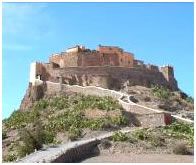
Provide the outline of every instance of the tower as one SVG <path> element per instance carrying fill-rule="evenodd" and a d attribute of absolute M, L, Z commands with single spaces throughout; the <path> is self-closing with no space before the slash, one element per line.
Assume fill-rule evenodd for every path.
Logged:
<path fill-rule="evenodd" d="M 173 81 L 174 77 L 174 74 L 173 67 L 169 65 L 165 65 L 167 66 L 162 66 L 161 69 L 161 71 L 166 80 L 169 82 Z"/>

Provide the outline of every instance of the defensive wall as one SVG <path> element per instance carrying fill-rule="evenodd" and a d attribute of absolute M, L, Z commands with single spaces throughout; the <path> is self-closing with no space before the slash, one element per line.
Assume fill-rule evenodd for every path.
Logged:
<path fill-rule="evenodd" d="M 169 88 L 173 90 L 177 90 L 178 89 L 176 80 L 173 76 L 169 76 L 170 72 L 169 71 L 170 67 L 163 67 L 162 72 L 157 68 L 155 67 L 138 68 L 140 67 L 131 67 L 127 68 L 118 66 L 99 66 L 73 67 L 57 68 L 52 64 L 45 64 L 37 63 L 35 68 L 31 69 L 36 70 L 36 74 L 35 72 L 31 72 L 31 77 L 30 81 L 32 84 L 39 74 L 41 77 L 40 79 L 44 81 L 59 82 L 66 84 L 74 85 L 87 86 L 91 85 L 95 86 L 99 86 L 105 88 L 118 90 L 122 89 L 127 85 L 131 86 L 138 85 L 149 87 L 153 84 L 158 84 Z M 33 77 L 35 77 L 33 81 Z"/>
<path fill-rule="evenodd" d="M 117 47 L 105 46 L 99 46 L 97 50 L 92 50 L 86 49 L 83 47 L 77 46 L 72 48 L 71 48 L 64 52 L 63 52 L 50 56 L 49 62 L 52 63 L 58 64 L 60 68 L 71 66 L 106 66 L 104 65 L 114 66 L 133 67 L 134 56 L 132 53 L 124 52 L 123 49 Z"/>

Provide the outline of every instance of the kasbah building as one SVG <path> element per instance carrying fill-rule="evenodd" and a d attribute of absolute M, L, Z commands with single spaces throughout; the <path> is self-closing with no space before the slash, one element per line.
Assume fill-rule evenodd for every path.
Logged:
<path fill-rule="evenodd" d="M 172 66 L 168 65 L 160 67 L 154 65 L 148 64 L 144 64 L 144 62 L 140 60 L 135 59 L 134 54 L 125 51 L 121 48 L 114 46 L 105 46 L 99 45 L 97 50 L 92 50 L 88 49 L 81 45 L 75 45 L 77 46 L 68 49 L 64 52 L 59 53 L 51 55 L 49 59 L 49 63 L 35 62 L 31 64 L 30 75 L 30 85 L 36 85 L 36 80 L 48 81 L 56 83 L 60 83 L 64 84 L 86 86 L 97 86 L 109 89 L 120 90 L 126 85 L 139 85 L 149 87 L 153 84 L 157 84 L 171 89 L 172 90 L 178 90 L 177 82 L 174 76 L 174 71 Z"/>

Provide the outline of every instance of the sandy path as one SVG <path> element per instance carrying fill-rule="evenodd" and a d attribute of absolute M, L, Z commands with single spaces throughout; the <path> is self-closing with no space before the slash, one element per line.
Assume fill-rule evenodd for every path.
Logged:
<path fill-rule="evenodd" d="M 136 154 L 132 153 L 126 154 L 119 154 L 115 153 L 117 154 L 108 154 L 102 155 L 102 154 L 98 156 L 89 158 L 81 162 L 84 163 L 193 163 L 194 161 L 194 156 L 186 155 L 178 155 L 160 154 Z"/>

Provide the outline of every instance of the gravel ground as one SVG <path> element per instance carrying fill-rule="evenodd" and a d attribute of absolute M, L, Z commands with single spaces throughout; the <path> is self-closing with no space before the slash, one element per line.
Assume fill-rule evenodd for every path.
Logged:
<path fill-rule="evenodd" d="M 98 156 L 89 158 L 81 162 L 82 163 L 193 163 L 194 161 L 194 156 L 186 155 L 179 155 L 161 154 L 136 154 L 132 153 L 126 154 L 116 153 L 114 154 L 101 154 Z"/>

